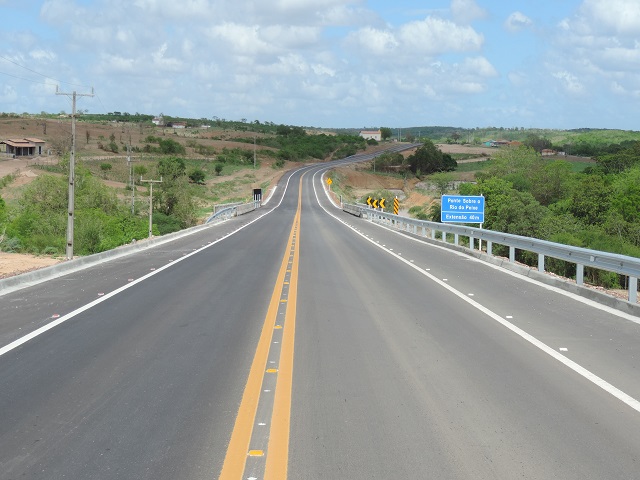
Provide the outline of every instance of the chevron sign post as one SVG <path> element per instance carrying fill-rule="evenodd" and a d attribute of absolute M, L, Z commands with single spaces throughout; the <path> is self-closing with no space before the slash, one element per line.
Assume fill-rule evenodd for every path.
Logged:
<path fill-rule="evenodd" d="M 399 209 L 399 201 L 397 197 L 395 197 L 393 203 L 393 213 L 396 215 L 398 215 Z"/>

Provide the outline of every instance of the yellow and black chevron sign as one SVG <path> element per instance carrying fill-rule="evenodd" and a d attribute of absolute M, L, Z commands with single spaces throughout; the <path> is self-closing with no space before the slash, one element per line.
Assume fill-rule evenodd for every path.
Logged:
<path fill-rule="evenodd" d="M 366 204 L 375 209 L 380 208 L 386 208 L 385 203 L 386 198 L 377 199 L 373 199 L 370 195 L 367 199 Z"/>
<path fill-rule="evenodd" d="M 393 202 L 393 211 L 395 215 L 397 215 L 399 211 L 399 202 L 398 198 L 395 198 Z"/>

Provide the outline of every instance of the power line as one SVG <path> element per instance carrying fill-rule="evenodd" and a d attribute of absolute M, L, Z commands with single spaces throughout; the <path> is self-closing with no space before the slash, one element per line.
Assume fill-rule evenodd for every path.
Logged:
<path fill-rule="evenodd" d="M 0 59 L 1 58 L 17 66 L 26 70 L 53 81 L 60 83 L 66 84 L 68 85 L 81 87 L 90 88 L 90 87 L 86 85 L 76 84 L 55 79 L 31 69 L 19 63 L 4 56 L 0 55 Z M 28 80 L 27 78 L 23 80 Z M 20 77 L 15 77 L 18 78 Z"/>
<path fill-rule="evenodd" d="M 21 80 L 27 81 L 38 84 L 43 85 L 54 85 L 52 84 L 51 84 L 26 78 L 17 76 L 15 75 L 4 72 L 0 72 L 0 74 L 15 78 Z"/>
<path fill-rule="evenodd" d="M 107 110 L 98 94 L 95 94 L 96 99 L 97 98 L 103 109 L 103 113 L 107 113 Z"/>

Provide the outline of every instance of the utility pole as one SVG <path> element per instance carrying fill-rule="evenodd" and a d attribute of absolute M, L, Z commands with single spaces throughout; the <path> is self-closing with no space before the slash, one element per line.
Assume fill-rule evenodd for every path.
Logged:
<path fill-rule="evenodd" d="M 254 149 L 253 153 L 254 169 L 256 168 L 256 135 L 254 135 Z"/>
<path fill-rule="evenodd" d="M 133 169 L 131 157 L 131 142 L 128 143 L 127 150 L 127 162 L 129 166 L 129 183 L 132 191 L 131 206 L 131 212 L 133 216 L 135 213 L 135 184 L 133 174 Z"/>
<path fill-rule="evenodd" d="M 140 179 L 140 183 L 150 183 L 149 204 L 149 238 L 153 237 L 152 236 L 152 212 L 153 184 L 156 183 L 162 183 L 163 181 L 162 176 L 160 180 L 143 180 L 141 175 Z"/>
<path fill-rule="evenodd" d="M 69 172 L 68 207 L 68 212 L 66 254 L 66 258 L 69 260 L 73 258 L 74 226 L 74 200 L 75 192 L 74 188 L 75 180 L 75 160 L 76 130 L 75 126 L 76 118 L 76 96 L 85 96 L 94 97 L 93 87 L 91 94 L 78 94 L 75 90 L 71 93 L 67 93 L 59 92 L 58 86 L 56 86 L 56 95 L 72 95 L 72 144 L 70 153 Z"/>

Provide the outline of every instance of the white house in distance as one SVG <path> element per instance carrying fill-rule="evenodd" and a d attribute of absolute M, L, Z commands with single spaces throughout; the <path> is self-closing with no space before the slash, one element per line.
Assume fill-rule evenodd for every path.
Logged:
<path fill-rule="evenodd" d="M 26 156 L 31 157 L 42 155 L 44 152 L 45 141 L 35 138 L 25 138 L 23 139 L 9 139 L 4 141 L 0 141 L 0 152 L 1 152 L 14 157 Z"/>
<path fill-rule="evenodd" d="M 372 139 L 377 141 L 381 141 L 382 140 L 382 136 L 381 131 L 380 129 L 376 130 L 364 130 L 360 131 L 359 136 L 363 137 L 366 140 Z"/>

